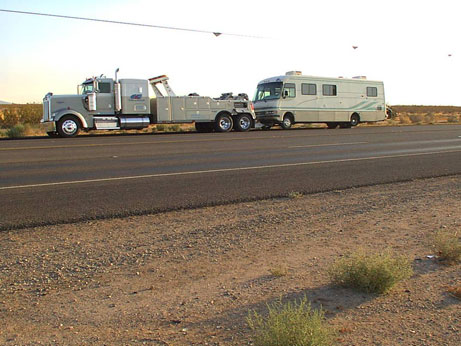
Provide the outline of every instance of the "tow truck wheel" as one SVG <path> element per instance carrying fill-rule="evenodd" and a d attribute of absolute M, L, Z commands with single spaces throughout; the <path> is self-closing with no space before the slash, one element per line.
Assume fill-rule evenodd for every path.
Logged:
<path fill-rule="evenodd" d="M 233 122 L 232 117 L 228 114 L 223 114 L 219 115 L 216 119 L 215 124 L 215 130 L 218 132 L 230 132 L 233 126 Z"/>
<path fill-rule="evenodd" d="M 57 124 L 57 131 L 59 135 L 60 136 L 66 138 L 74 137 L 79 133 L 80 129 L 80 123 L 78 119 L 74 116 L 70 115 L 66 115 L 59 120 Z"/>
<path fill-rule="evenodd" d="M 249 115 L 245 114 L 241 114 L 236 118 L 236 122 L 234 124 L 234 129 L 239 132 L 244 132 L 249 131 L 251 127 L 252 121 Z"/>
<path fill-rule="evenodd" d="M 284 116 L 283 121 L 281 124 L 281 127 L 285 130 L 287 130 L 291 128 L 293 123 L 293 119 L 291 115 L 289 114 Z"/>
<path fill-rule="evenodd" d="M 54 132 L 47 132 L 47 135 L 52 138 L 58 138 L 59 136 L 59 134 L 58 133 L 53 131 Z"/>

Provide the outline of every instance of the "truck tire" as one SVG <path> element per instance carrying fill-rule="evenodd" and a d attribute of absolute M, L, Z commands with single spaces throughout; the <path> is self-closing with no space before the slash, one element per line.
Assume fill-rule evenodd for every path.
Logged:
<path fill-rule="evenodd" d="M 218 132 L 230 132 L 233 127 L 233 121 L 232 117 L 228 114 L 227 113 L 223 113 L 219 115 L 218 115 L 215 122 L 215 130 Z"/>
<path fill-rule="evenodd" d="M 281 124 L 281 127 L 285 130 L 287 130 L 291 128 L 293 124 L 293 116 L 290 114 L 286 114 L 288 115 L 285 115 Z"/>
<path fill-rule="evenodd" d="M 234 129 L 239 132 L 244 132 L 249 131 L 252 125 L 252 120 L 250 115 L 246 114 L 242 114 L 236 117 L 236 121 L 234 124 Z"/>
<path fill-rule="evenodd" d="M 57 131 L 60 137 L 67 138 L 73 137 L 77 136 L 79 132 L 81 127 L 80 122 L 75 116 L 71 115 L 66 115 L 61 118 L 57 123 Z"/>
<path fill-rule="evenodd" d="M 212 132 L 214 128 L 214 124 L 210 122 L 196 122 L 195 125 L 196 131 L 200 133 L 208 133 Z"/>

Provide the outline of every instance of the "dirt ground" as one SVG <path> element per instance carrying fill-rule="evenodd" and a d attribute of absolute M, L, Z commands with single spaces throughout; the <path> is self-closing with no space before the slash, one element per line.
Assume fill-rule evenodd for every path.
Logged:
<path fill-rule="evenodd" d="M 461 345 L 461 302 L 447 293 L 447 287 L 461 283 L 461 265 L 447 266 L 425 256 L 433 254 L 427 236 L 442 228 L 461 230 L 461 176 L 457 176 L 361 188 L 285 198 L 136 217 L 11 231 L 0 233 L 0 344 L 142 344 L 165 345 L 250 345 L 252 335 L 245 321 L 249 310 L 267 311 L 266 304 L 278 299 L 291 300 L 307 296 L 315 307 L 323 306 L 329 324 L 335 327 L 338 333 L 337 342 L 342 345 Z M 382 297 L 331 286 L 326 270 L 338 257 L 360 248 L 375 252 L 389 248 L 397 254 L 404 254 L 413 260 L 415 275 Z M 285 276 L 271 275 L 272 270 L 287 271 Z"/>

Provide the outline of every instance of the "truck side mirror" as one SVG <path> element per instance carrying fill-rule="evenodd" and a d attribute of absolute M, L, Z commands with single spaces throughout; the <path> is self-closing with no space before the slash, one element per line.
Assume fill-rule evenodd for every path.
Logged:
<path fill-rule="evenodd" d="M 283 93 L 283 98 L 284 98 L 288 97 L 289 93 L 288 90 L 284 90 Z"/>

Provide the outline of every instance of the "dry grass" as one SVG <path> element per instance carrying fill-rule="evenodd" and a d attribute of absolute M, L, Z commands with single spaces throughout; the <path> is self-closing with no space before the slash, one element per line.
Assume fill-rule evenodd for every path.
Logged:
<path fill-rule="evenodd" d="M 270 268 L 269 271 L 270 274 L 275 277 L 282 277 L 288 275 L 288 268 L 280 265 L 273 268 Z"/>
<path fill-rule="evenodd" d="M 441 261 L 448 264 L 455 264 L 461 262 L 461 235 L 459 232 L 445 229 L 436 232 L 432 237 L 432 246 L 435 250 Z"/>
<path fill-rule="evenodd" d="M 288 194 L 288 198 L 292 199 L 296 199 L 301 198 L 304 196 L 301 192 L 293 191 Z"/>
<path fill-rule="evenodd" d="M 287 346 L 296 345 L 303 346 L 307 345 L 316 346 L 329 345 L 333 344 L 334 334 L 332 330 L 325 322 L 324 313 L 322 309 L 312 309 L 310 302 L 305 298 L 300 301 L 282 303 L 281 301 L 268 305 L 268 316 L 264 319 L 257 311 L 250 312 L 247 318 L 247 322 L 250 328 L 254 333 L 254 345 L 259 346 Z"/>
<path fill-rule="evenodd" d="M 413 272 L 410 261 L 405 256 L 398 256 L 389 251 L 376 254 L 367 254 L 362 250 L 348 255 L 340 259 L 329 268 L 329 274 L 333 283 L 339 286 L 353 288 L 368 293 L 375 293 L 382 294 L 388 292 L 397 283 L 402 280 L 409 278 Z"/>
<path fill-rule="evenodd" d="M 457 123 L 461 120 L 458 119 L 460 119 L 459 115 L 451 115 L 447 117 L 447 122 L 452 123 Z"/>

